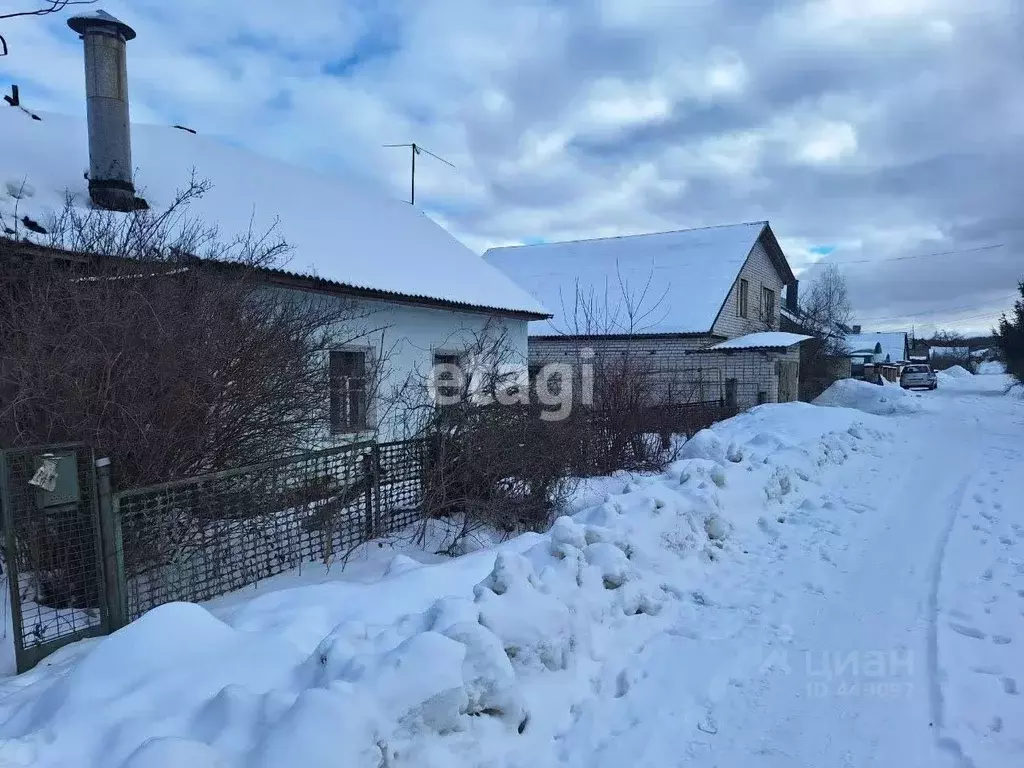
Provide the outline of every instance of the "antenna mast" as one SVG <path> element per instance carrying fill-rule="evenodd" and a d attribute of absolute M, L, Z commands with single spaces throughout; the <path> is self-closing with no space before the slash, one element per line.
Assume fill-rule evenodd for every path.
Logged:
<path fill-rule="evenodd" d="M 455 166 L 450 162 L 415 143 L 409 144 L 386 144 L 381 146 L 388 148 L 395 148 L 404 147 L 411 148 L 411 181 L 410 204 L 415 206 L 415 185 L 416 163 L 416 156 L 422 152 L 437 159 L 455 169 Z"/>

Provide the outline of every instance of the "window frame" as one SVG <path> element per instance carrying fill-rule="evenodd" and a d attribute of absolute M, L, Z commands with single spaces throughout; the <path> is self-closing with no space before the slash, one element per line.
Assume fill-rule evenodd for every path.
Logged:
<path fill-rule="evenodd" d="M 738 305 L 737 309 L 739 317 L 745 319 L 749 318 L 749 280 L 740 277 L 738 291 Z"/>
<path fill-rule="evenodd" d="M 329 427 L 332 435 L 350 435 L 371 431 L 369 380 L 371 364 L 369 348 L 343 347 L 329 350 L 328 357 L 328 367 Z M 361 358 L 362 376 L 345 372 L 343 364 L 338 364 L 337 369 L 335 361 L 355 354 Z M 360 382 L 360 386 L 354 390 L 351 385 L 354 380 Z M 353 411 L 357 411 L 357 417 L 353 419 Z M 353 408 L 353 401 L 358 404 Z"/>
<path fill-rule="evenodd" d="M 776 291 L 766 285 L 761 285 L 761 308 L 762 320 L 767 323 L 769 327 L 774 327 L 776 313 L 777 309 L 776 302 Z"/>
<path fill-rule="evenodd" d="M 452 391 L 455 387 L 459 387 L 458 403 L 465 403 L 468 385 L 466 365 L 467 352 L 448 349 L 433 349 L 432 354 L 432 382 L 434 389 L 435 404 L 439 407 L 447 407 L 457 403 L 439 403 L 442 387 L 453 388 L 445 391 Z M 456 365 L 462 373 L 462 379 L 456 383 L 440 384 L 436 378 L 436 370 L 439 365 Z M 443 397 L 447 401 L 454 398 Z"/>

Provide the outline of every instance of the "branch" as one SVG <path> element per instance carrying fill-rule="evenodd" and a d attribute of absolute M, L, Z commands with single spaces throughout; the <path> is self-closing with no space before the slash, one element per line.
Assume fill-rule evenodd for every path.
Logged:
<path fill-rule="evenodd" d="M 29 16 L 44 16 L 64 10 L 68 6 L 95 4 L 99 0 L 46 0 L 45 7 L 32 10 L 10 12 L 0 14 L 0 20 Z"/>

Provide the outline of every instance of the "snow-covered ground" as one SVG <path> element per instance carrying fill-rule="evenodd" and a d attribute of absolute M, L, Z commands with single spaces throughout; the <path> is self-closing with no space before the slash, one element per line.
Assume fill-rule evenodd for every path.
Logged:
<path fill-rule="evenodd" d="M 907 393 L 895 387 L 843 382 L 818 404 L 765 405 L 698 435 L 663 476 L 606 478 L 588 484 L 548 535 L 530 535 L 450 561 L 381 549 L 340 576 L 335 572 L 282 578 L 205 606 L 165 605 L 111 637 L 66 648 L 32 672 L 0 683 L 0 766 L 166 767 L 485 766 L 516 768 L 697 765 L 737 768 L 749 766 L 1017 766 L 1024 751 L 1024 472 L 1024 398 L 1007 391 L 1005 375 L 944 379 L 935 392 Z"/>

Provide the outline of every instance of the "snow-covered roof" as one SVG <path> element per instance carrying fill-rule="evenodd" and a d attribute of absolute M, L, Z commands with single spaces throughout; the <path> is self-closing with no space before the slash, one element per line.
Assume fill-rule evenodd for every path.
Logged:
<path fill-rule="evenodd" d="M 872 354 L 877 344 L 881 344 L 883 359 L 887 358 L 889 362 L 898 362 L 904 359 L 906 352 L 907 333 L 903 332 L 876 332 L 874 333 L 847 334 L 845 338 L 846 347 L 848 355 L 865 355 Z"/>
<path fill-rule="evenodd" d="M 193 168 L 198 178 L 211 181 L 213 188 L 190 206 L 190 214 L 218 227 L 225 240 L 254 228 L 262 231 L 278 220 L 278 232 L 294 248 L 286 271 L 344 287 L 407 298 L 432 300 L 470 307 L 547 315 L 538 301 L 413 206 L 337 177 L 295 167 L 172 126 L 132 125 L 132 155 L 138 192 L 156 210 L 172 202 L 176 191 L 187 186 Z M 62 209 L 67 191 L 83 206 L 87 205 L 88 140 L 85 120 L 42 112 L 37 120 L 21 109 L 0 105 L 0 215 L 6 228 L 26 214 L 44 225 L 50 214 Z M 33 239 L 45 245 L 45 236 Z"/>
<path fill-rule="evenodd" d="M 530 332 L 536 335 L 563 333 L 593 335 L 633 333 L 705 333 L 709 332 L 740 270 L 768 222 L 761 222 L 599 239 L 495 248 L 484 253 L 484 259 L 518 282 L 555 315 L 551 321 L 532 322 Z M 597 323 L 583 323 L 581 318 L 587 311 L 577 307 L 577 296 L 601 314 Z M 631 324 L 628 303 L 637 303 L 643 295 L 638 322 Z"/>
<path fill-rule="evenodd" d="M 770 349 L 789 348 L 813 337 L 805 335 L 783 332 L 757 332 L 731 339 L 709 347 L 709 350 Z"/>

